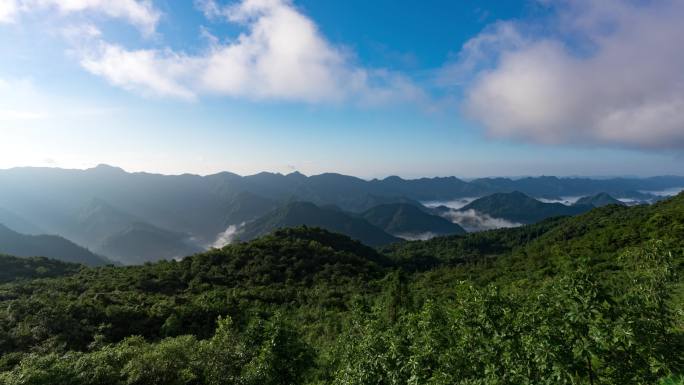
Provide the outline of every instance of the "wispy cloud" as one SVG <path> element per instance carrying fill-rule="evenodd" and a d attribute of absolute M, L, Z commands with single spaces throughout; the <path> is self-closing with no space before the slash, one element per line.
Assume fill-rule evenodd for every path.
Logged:
<path fill-rule="evenodd" d="M 232 225 L 228 226 L 226 230 L 218 235 L 216 239 L 209 247 L 214 248 L 221 248 L 234 242 L 241 231 L 244 225 L 244 223 L 240 225 Z"/>
<path fill-rule="evenodd" d="M 445 69 L 442 81 L 465 85 L 464 110 L 468 116 L 481 123 L 491 137 L 520 139 L 545 144 L 593 144 L 651 149 L 684 148 L 684 65 L 684 22 L 684 2 L 676 0 L 641 2 L 622 0 L 561 0 L 547 3 L 555 13 L 551 18 L 534 24 L 518 22 L 497 23 L 465 44 L 457 62 Z"/>
<path fill-rule="evenodd" d="M 69 99 L 62 96 L 53 95 L 44 91 L 30 78 L 8 79 L 0 78 L 0 122 L 7 123 L 12 123 L 12 126 L 22 126 L 33 121 L 42 121 L 67 118 L 68 119 L 97 118 L 111 115 L 121 110 L 117 107 L 105 106 L 95 104 L 90 101 Z"/>
<path fill-rule="evenodd" d="M 332 103 L 354 101 L 363 104 L 380 104 L 399 101 L 416 101 L 426 98 L 426 94 L 406 76 L 384 69 L 368 69 L 354 63 L 353 56 L 346 50 L 327 41 L 314 22 L 287 0 L 246 0 L 229 6 L 221 6 L 212 1 L 203 1 L 196 3 L 208 17 L 239 25 L 245 28 L 245 32 L 229 42 L 222 43 L 219 38 L 204 32 L 210 43 L 205 52 L 193 56 L 169 49 L 153 49 L 129 50 L 119 45 L 101 41 L 88 47 L 81 63 L 89 72 L 103 77 L 116 86 L 153 95 L 192 99 L 202 95 L 219 95 L 257 100 L 280 100 L 311 103 Z"/>

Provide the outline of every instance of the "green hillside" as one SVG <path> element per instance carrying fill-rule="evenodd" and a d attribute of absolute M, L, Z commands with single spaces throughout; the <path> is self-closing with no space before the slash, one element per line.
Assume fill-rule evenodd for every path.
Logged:
<path fill-rule="evenodd" d="M 362 217 L 372 224 L 395 236 L 404 237 L 419 236 L 422 234 L 428 234 L 435 236 L 461 234 L 465 234 L 465 230 L 460 226 L 441 217 L 429 214 L 425 212 L 415 205 L 403 203 L 380 205 L 372 208 L 363 213 Z"/>
<path fill-rule="evenodd" d="M 436 384 L 652 384 L 684 372 L 680 353 L 684 347 L 684 321 L 681 272 L 684 265 L 684 194 L 651 206 L 606 206 L 575 217 L 555 218 L 530 226 L 395 244 L 378 251 L 344 236 L 313 228 L 287 229 L 253 240 L 175 261 L 164 261 L 143 266 L 90 268 L 65 277 L 11 283 L 0 286 L 0 383 L 5 384 Z"/>

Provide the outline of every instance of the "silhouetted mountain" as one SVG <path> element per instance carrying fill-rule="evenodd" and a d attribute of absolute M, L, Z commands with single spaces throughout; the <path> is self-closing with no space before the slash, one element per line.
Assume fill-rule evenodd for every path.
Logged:
<path fill-rule="evenodd" d="M 110 264 L 111 262 L 77 245 L 70 241 L 58 236 L 48 235 L 26 235 L 18 233 L 0 224 L 0 253 L 20 257 L 33 257 L 40 256 L 54 259 L 66 262 L 82 264 L 93 266 L 98 266 Z"/>
<path fill-rule="evenodd" d="M 363 213 L 362 217 L 372 224 L 395 236 L 408 239 L 413 239 L 430 238 L 436 236 L 446 235 L 465 234 L 465 230 L 460 226 L 441 217 L 429 214 L 414 205 L 403 203 L 389 204 L 377 206 Z"/>
<path fill-rule="evenodd" d="M 545 203 L 532 198 L 518 191 L 510 193 L 500 193 L 494 194 L 478 199 L 463 207 L 460 211 L 476 210 L 479 213 L 488 215 L 494 218 L 499 218 L 518 223 L 528 224 L 535 223 L 547 218 L 558 216 L 567 216 L 580 214 L 590 210 L 593 206 L 567 206 L 560 203 Z"/>
<path fill-rule="evenodd" d="M 614 204 L 619 205 L 624 205 L 624 203 L 614 198 L 606 193 L 600 193 L 595 195 L 581 198 L 573 205 L 578 206 L 585 206 L 602 207 L 608 205 Z"/>
<path fill-rule="evenodd" d="M 202 251 L 200 247 L 194 245 L 185 240 L 189 237 L 185 235 L 161 229 L 145 223 L 134 223 L 125 229 L 117 233 L 110 236 L 103 241 L 100 249 L 103 253 L 125 264 L 141 264 L 147 262 L 183 257 Z"/>
<path fill-rule="evenodd" d="M 241 240 L 250 240 L 270 233 L 278 229 L 302 226 L 317 227 L 343 234 L 370 246 L 377 246 L 389 244 L 401 240 L 388 234 L 381 229 L 369 223 L 364 218 L 358 218 L 337 210 L 324 209 L 307 202 L 292 202 L 252 222 L 245 224 L 236 237 Z"/>

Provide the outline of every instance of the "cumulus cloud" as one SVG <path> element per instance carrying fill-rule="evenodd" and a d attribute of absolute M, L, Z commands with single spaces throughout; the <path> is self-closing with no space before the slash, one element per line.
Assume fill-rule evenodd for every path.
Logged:
<path fill-rule="evenodd" d="M 556 13 L 544 26 L 507 22 L 493 25 L 464 45 L 457 62 L 443 71 L 442 81 L 448 84 L 466 84 L 463 108 L 467 115 L 482 124 L 491 137 L 520 139 L 545 144 L 598 144 L 650 149 L 684 148 L 684 49 L 684 2 L 677 0 L 638 2 L 623 0 L 560 0 L 546 1 Z"/>
<path fill-rule="evenodd" d="M 345 50 L 332 44 L 324 38 L 313 21 L 303 14 L 288 0 L 246 0 L 229 6 L 222 6 L 212 1 L 203 1 L 196 3 L 206 16 L 245 27 L 246 31 L 227 43 L 210 34 L 210 47 L 204 52 L 193 57 L 171 50 L 127 50 L 120 46 L 101 41 L 96 49 L 88 52 L 82 63 L 87 70 L 106 79 L 115 85 L 152 94 L 190 99 L 202 94 L 209 94 L 248 98 L 255 100 L 282 100 L 312 103 L 326 103 L 353 100 L 366 104 L 378 104 L 396 100 L 415 101 L 425 97 L 423 92 L 406 77 L 398 73 L 382 69 L 366 69 L 355 64 L 352 56 Z"/>
<path fill-rule="evenodd" d="M 110 17 L 123 19 L 136 26 L 142 31 L 147 34 L 153 33 L 160 18 L 161 14 L 153 5 L 151 1 L 147 0 L 33 0 L 0 0 L 0 22 L 14 22 L 20 13 L 25 13 L 48 10 L 55 10 L 62 14 L 67 14 L 79 12 L 95 12 L 104 14 Z"/>
<path fill-rule="evenodd" d="M 113 85 L 132 91 L 139 91 L 144 94 L 168 96 L 191 100 L 195 98 L 195 93 L 183 83 L 185 79 L 189 79 L 197 66 L 197 60 L 168 50 L 162 54 L 154 50 L 128 50 L 118 45 L 100 42 L 95 49 L 84 55 L 81 61 L 81 65 L 90 72 L 106 79 Z"/>

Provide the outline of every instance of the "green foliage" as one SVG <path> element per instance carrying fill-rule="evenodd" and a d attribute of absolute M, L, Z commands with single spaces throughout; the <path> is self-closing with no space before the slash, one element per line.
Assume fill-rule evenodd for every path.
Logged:
<path fill-rule="evenodd" d="M 193 336 L 183 336 L 164 339 L 156 343 L 149 343 L 140 337 L 130 337 L 119 343 L 101 347 L 95 351 L 82 353 L 72 352 L 62 354 L 52 353 L 44 355 L 28 354 L 13 370 L 0 374 L 0 383 L 7 385 L 40 385 L 44 384 L 77 385 L 189 385 L 193 384 L 224 385 L 234 384 L 247 385 L 279 385 L 300 383 L 309 367 L 310 350 L 291 327 L 276 316 L 272 320 L 263 321 L 243 335 L 239 335 L 234 329 L 230 318 L 220 318 L 215 335 L 207 340 L 199 341 Z"/>
<path fill-rule="evenodd" d="M 629 282 L 632 286 L 606 284 L 584 271 L 569 273 L 548 282 L 538 290 L 524 294 L 506 293 L 494 286 L 479 288 L 464 283 L 457 291 L 456 300 L 443 303 L 427 302 L 420 312 L 406 314 L 396 323 L 387 323 L 377 310 L 368 313 L 358 309 L 353 322 L 341 339 L 336 384 L 519 384 L 524 383 L 547 384 L 578 384 L 651 383 L 681 367 L 673 353 L 681 350 L 671 329 L 673 324 L 672 313 L 668 307 L 668 288 L 672 281 L 669 254 L 656 245 L 651 248 L 626 253 L 622 262 L 626 270 L 615 273 L 617 279 Z"/>
<path fill-rule="evenodd" d="M 677 384 L 684 369 L 684 319 L 681 272 L 684 252 L 684 195 L 652 206 L 632 207 L 607 206 L 575 218 L 551 219 L 533 226 L 393 245 L 378 252 L 343 236 L 312 228 L 285 229 L 258 239 L 186 258 L 141 266 L 68 269 L 52 278 L 20 280 L 0 285 L 0 384 L 114 384 L 615 384 Z M 37 260 L 25 278 L 31 278 L 38 267 L 49 268 L 49 261 Z"/>
<path fill-rule="evenodd" d="M 0 283 L 5 283 L 18 280 L 57 277 L 74 274 L 80 270 L 82 266 L 76 265 L 42 257 L 36 257 L 20 258 L 0 255 Z"/>

